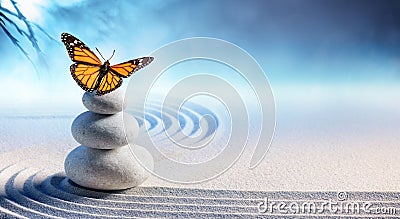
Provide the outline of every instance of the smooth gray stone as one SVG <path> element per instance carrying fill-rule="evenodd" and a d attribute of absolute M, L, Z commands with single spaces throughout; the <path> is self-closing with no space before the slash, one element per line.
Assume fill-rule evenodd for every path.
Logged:
<path fill-rule="evenodd" d="M 121 147 L 116 149 L 109 150 L 95 149 L 84 146 L 80 146 L 71 151 L 66 158 L 64 164 L 65 173 L 72 181 L 81 186 L 94 189 L 107 190 L 118 190 L 130 188 L 140 185 L 142 183 L 148 178 L 149 174 L 143 166 L 137 161 L 131 150 L 132 148 L 136 156 L 147 156 L 145 160 L 152 163 L 153 161 L 151 155 L 145 148 L 136 145 L 131 148 L 128 146 Z"/>
<path fill-rule="evenodd" d="M 92 148 L 103 149 L 111 149 L 123 146 L 128 144 L 127 138 L 131 144 L 136 140 L 139 132 L 139 126 L 137 120 L 130 114 L 121 112 L 113 115 L 107 115 L 99 114 L 87 111 L 75 118 L 71 126 L 71 132 L 74 139 L 81 144 Z"/>
<path fill-rule="evenodd" d="M 100 96 L 93 94 L 94 93 L 85 92 L 82 98 L 83 105 L 90 111 L 101 114 L 114 114 L 122 111 L 126 106 L 124 103 L 124 91 L 123 93 L 121 89 L 119 89 L 110 93 Z"/>

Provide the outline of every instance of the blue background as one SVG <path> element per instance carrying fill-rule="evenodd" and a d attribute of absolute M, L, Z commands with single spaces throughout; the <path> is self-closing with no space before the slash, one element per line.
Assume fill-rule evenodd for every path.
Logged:
<path fill-rule="evenodd" d="M 335 97 L 354 97 L 354 99 L 368 101 L 369 97 L 383 98 L 389 101 L 398 100 L 398 88 L 400 76 L 400 1 L 346 0 L 325 1 L 313 0 L 255 0 L 251 1 L 221 0 L 186 1 L 182 0 L 156 1 L 104 1 L 88 0 L 60 1 L 40 0 L 28 1 L 18 0 L 18 5 L 27 18 L 40 26 L 55 40 L 51 39 L 34 27 L 44 61 L 39 58 L 27 39 L 21 36 L 9 26 L 10 31 L 17 37 L 37 66 L 37 72 L 32 65 L 0 30 L 0 49 L 1 53 L 0 78 L 3 90 L 0 94 L 2 112 L 68 112 L 75 107 L 81 107 L 80 98 L 83 92 L 75 83 L 69 73 L 70 61 L 64 47 L 59 39 L 62 32 L 68 32 L 78 37 L 93 49 L 97 46 L 106 58 L 116 49 L 112 64 L 130 59 L 146 55 L 167 43 L 185 38 L 201 36 L 218 38 L 232 42 L 250 53 L 261 65 L 268 77 L 277 99 L 303 101 L 305 104 L 310 96 L 318 101 L 334 101 Z M 0 0 L 2 7 L 12 9 L 8 0 Z"/>

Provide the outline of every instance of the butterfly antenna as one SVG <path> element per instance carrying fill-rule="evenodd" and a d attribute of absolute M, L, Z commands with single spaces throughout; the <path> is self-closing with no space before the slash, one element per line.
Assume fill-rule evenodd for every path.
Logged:
<path fill-rule="evenodd" d="M 101 53 L 96 46 L 96 49 L 100 55 L 103 59 L 105 62 L 105 60 Z"/>
<path fill-rule="evenodd" d="M 115 50 L 113 50 L 112 56 L 107 60 L 109 60 L 114 56 L 115 52 Z"/>

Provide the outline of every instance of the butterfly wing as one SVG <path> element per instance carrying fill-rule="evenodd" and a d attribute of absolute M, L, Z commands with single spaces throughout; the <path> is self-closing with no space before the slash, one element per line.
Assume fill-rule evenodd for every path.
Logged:
<path fill-rule="evenodd" d="M 102 79 L 98 87 L 97 92 L 98 95 L 102 95 L 110 92 L 116 89 L 122 85 L 122 80 L 121 76 L 125 78 L 130 76 L 133 72 L 135 72 L 144 67 L 153 61 L 154 57 L 143 57 L 141 58 L 135 59 L 125 62 L 111 66 L 110 65 L 110 69 Z"/>
<path fill-rule="evenodd" d="M 108 93 L 116 89 L 122 85 L 122 77 L 128 77 L 133 73 L 144 67 L 153 61 L 154 57 L 146 57 L 130 60 L 126 62 L 111 66 L 109 70 L 106 73 L 101 71 L 102 64 L 101 60 L 80 40 L 68 33 L 62 33 L 61 38 L 68 52 L 69 56 L 74 63 L 70 66 L 71 75 L 81 88 L 89 92 L 97 90 L 96 95 L 102 95 Z"/>
<path fill-rule="evenodd" d="M 130 76 L 133 73 L 144 67 L 153 61 L 155 59 L 152 57 L 143 57 L 141 58 L 130 60 L 129 61 L 114 65 L 110 67 L 112 72 L 115 74 L 120 75 L 120 76 L 125 78 Z"/>
<path fill-rule="evenodd" d="M 65 46 L 68 52 L 69 57 L 70 57 L 73 62 L 82 63 L 87 63 L 85 64 L 100 66 L 102 63 L 100 59 L 81 41 L 75 37 L 70 34 L 66 33 L 62 33 L 61 38 L 61 39 Z"/>
<path fill-rule="evenodd" d="M 70 66 L 70 71 L 73 78 L 78 84 L 80 87 L 86 91 L 91 92 L 96 89 L 100 75 L 100 67 L 102 63 L 98 57 L 81 41 L 72 35 L 67 33 L 62 33 L 61 39 L 65 46 L 71 59 L 75 63 Z"/>
<path fill-rule="evenodd" d="M 89 65 L 82 63 L 75 63 L 70 66 L 70 68 L 71 74 L 74 80 L 77 82 L 80 87 L 86 91 L 91 92 L 96 89 L 96 87 L 98 83 L 100 75 L 100 68 L 99 66 L 95 66 Z"/>
<path fill-rule="evenodd" d="M 122 78 L 118 75 L 111 71 L 108 71 L 104 76 L 101 81 L 97 89 L 97 95 L 103 95 L 112 91 L 116 89 L 122 85 Z"/>

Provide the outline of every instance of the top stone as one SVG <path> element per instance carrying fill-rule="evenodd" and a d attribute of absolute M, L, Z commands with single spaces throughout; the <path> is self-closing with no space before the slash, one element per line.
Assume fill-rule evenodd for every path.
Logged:
<path fill-rule="evenodd" d="M 120 112 L 125 108 L 124 99 L 124 93 L 119 89 L 107 94 L 100 96 L 87 92 L 83 95 L 82 100 L 83 104 L 89 111 L 100 114 L 114 114 Z"/>

